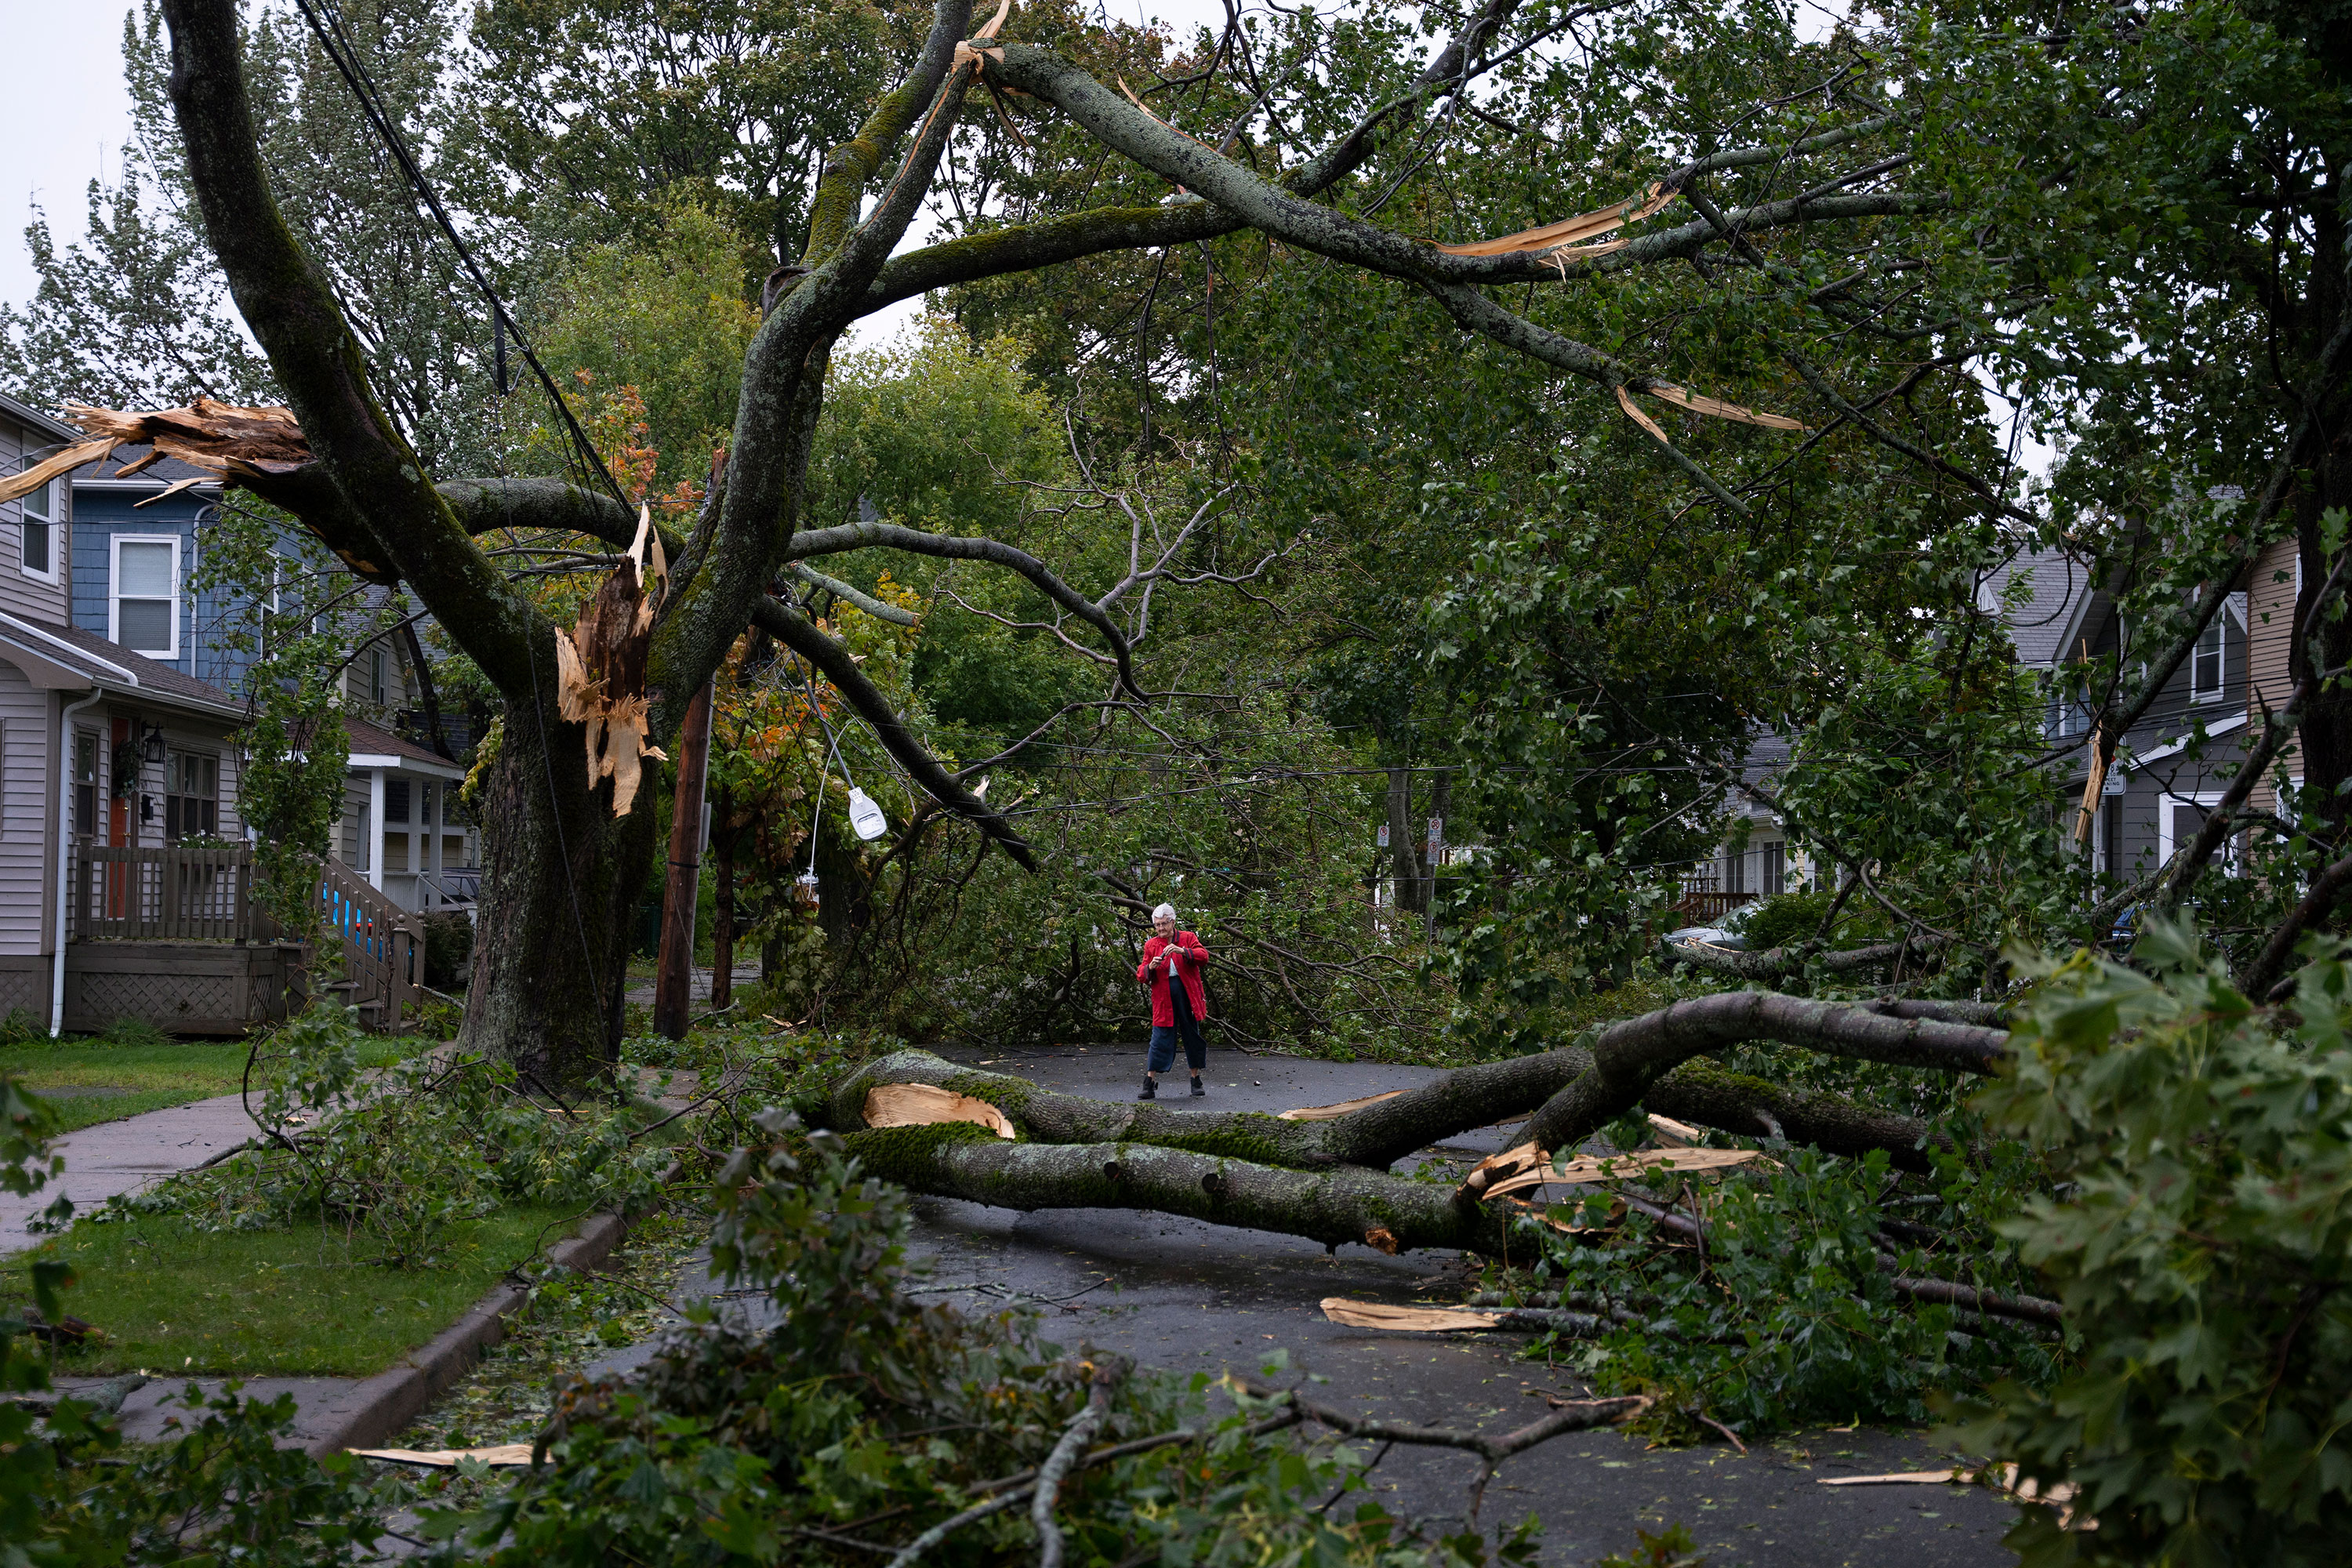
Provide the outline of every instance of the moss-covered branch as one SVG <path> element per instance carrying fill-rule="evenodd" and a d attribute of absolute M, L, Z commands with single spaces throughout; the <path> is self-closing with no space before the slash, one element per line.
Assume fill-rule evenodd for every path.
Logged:
<path fill-rule="evenodd" d="M 1024 1211 L 1073 1208 L 1137 1208 L 1306 1237 L 1333 1247 L 1354 1241 L 1388 1252 L 1433 1247 L 1501 1254 L 1509 1217 L 1500 1206 L 1455 1202 L 1454 1187 L 1350 1166 L 1309 1173 L 1142 1142 L 1063 1144 L 1009 1142 L 968 1123 L 863 1131 L 848 1137 L 848 1146 L 872 1172 L 917 1191 Z"/>

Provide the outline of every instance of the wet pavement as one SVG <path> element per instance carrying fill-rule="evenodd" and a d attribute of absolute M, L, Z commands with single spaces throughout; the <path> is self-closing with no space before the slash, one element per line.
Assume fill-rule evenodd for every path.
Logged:
<path fill-rule="evenodd" d="M 43 1237 L 26 1229 L 60 1194 L 72 1199 L 76 1214 L 87 1214 L 117 1194 L 132 1192 L 170 1174 L 195 1167 L 245 1142 L 258 1131 L 237 1094 L 189 1102 L 111 1122 L 100 1123 L 52 1140 L 52 1151 L 65 1158 L 65 1172 L 35 1194 L 0 1194 L 0 1257 L 37 1243 Z"/>
<path fill-rule="evenodd" d="M 918 1199 L 919 1249 L 931 1266 L 930 1290 L 981 1310 L 1021 1300 L 1040 1307 L 1052 1337 L 1129 1354 L 1149 1366 L 1291 1381 L 1318 1375 L 1318 1397 L 1372 1417 L 1495 1432 L 1516 1428 L 1547 1413 L 1544 1393 L 1580 1394 L 1569 1374 L 1516 1358 L 1518 1339 L 1375 1333 L 1329 1323 L 1318 1303 L 1331 1295 L 1395 1303 L 1461 1301 L 1463 1265 L 1453 1254 L 1384 1255 L 1350 1246 L 1330 1255 L 1313 1242 L 1129 1210 L 1069 1210 L 1024 1215 L 950 1199 Z M 1541 1562 L 1566 1566 L 1634 1549 L 1636 1530 L 1682 1523 L 1715 1568 L 1812 1568 L 1901 1561 L 1906 1568 L 1991 1568 L 2015 1562 L 2000 1540 L 2014 1511 L 1987 1491 L 1919 1485 L 1831 1488 L 1822 1477 L 1937 1468 L 1948 1462 L 1919 1433 L 1814 1431 L 1738 1452 L 1727 1444 L 1661 1452 L 1615 1430 L 1568 1435 L 1506 1462 L 1486 1489 L 1478 1521 L 1491 1532 L 1535 1511 L 1546 1526 Z M 1429 1069 L 1212 1052 L 1203 1100 L 1188 1099 L 1182 1069 L 1162 1079 L 1161 1097 L 1176 1109 L 1284 1110 L 1409 1087 L 1436 1075 Z M 1141 1049 L 1066 1047 L 1007 1054 L 944 1047 L 938 1054 L 1094 1098 L 1129 1100 L 1141 1083 Z M 1370 1479 L 1388 1508 L 1416 1516 L 1463 1516 L 1480 1462 L 1458 1451 L 1397 1448 L 1388 1454 Z M 1439 1152 L 1474 1158 L 1504 1147 L 1507 1126 L 1453 1139 Z M 1279 1351 L 1287 1369 L 1262 1376 L 1260 1368 Z"/>

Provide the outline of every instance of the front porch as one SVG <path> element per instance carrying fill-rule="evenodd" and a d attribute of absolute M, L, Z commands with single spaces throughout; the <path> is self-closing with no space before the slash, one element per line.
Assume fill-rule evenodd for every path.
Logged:
<path fill-rule="evenodd" d="M 79 841 L 70 846 L 67 879 L 63 1028 L 77 1032 L 99 1032 L 120 1018 L 136 1018 L 178 1035 L 236 1036 L 300 1011 L 311 996 L 311 948 L 279 939 L 276 923 L 252 902 L 252 847 L 243 844 L 103 845 Z M 396 1034 L 414 1017 L 422 977 L 422 933 L 415 919 L 339 861 L 330 858 L 320 879 L 325 936 L 342 949 L 342 978 L 331 986 L 373 1027 Z M 47 1024 L 52 1013 L 53 955 L 0 955 L 0 1014 L 18 1008 Z"/>

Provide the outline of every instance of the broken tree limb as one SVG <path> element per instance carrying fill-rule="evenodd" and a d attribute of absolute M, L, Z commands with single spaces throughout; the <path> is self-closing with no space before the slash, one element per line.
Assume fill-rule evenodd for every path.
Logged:
<path fill-rule="evenodd" d="M 1548 1100 L 1521 1131 L 1518 1140 L 1551 1149 L 1571 1148 L 1641 1102 L 1652 1085 L 1687 1059 L 1725 1046 L 1769 1039 L 1845 1057 L 1948 1072 L 1988 1074 L 2007 1056 L 2006 1031 L 1927 1020 L 1889 1018 L 1850 1005 L 1817 1002 L 1763 992 L 1736 992 L 1698 998 L 1611 1026 L 1594 1037 L 1591 1068 Z"/>
<path fill-rule="evenodd" d="M 1831 949 L 1819 942 L 1804 942 L 1757 952 L 1745 952 L 1696 941 L 1675 942 L 1661 936 L 1657 957 L 1667 965 L 1680 963 L 1744 981 L 1768 983 L 1804 973 L 1810 967 L 1827 974 L 1844 975 L 1874 969 L 1909 958 L 1925 958 L 1947 944 L 1938 941 L 1912 939 L 1843 950 Z"/>

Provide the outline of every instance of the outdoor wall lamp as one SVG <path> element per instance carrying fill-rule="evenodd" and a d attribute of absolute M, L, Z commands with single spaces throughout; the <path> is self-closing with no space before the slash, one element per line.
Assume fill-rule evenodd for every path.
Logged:
<path fill-rule="evenodd" d="M 159 724 L 145 727 L 142 743 L 142 750 L 146 762 L 160 763 L 165 760 L 166 752 L 165 732 Z"/>

